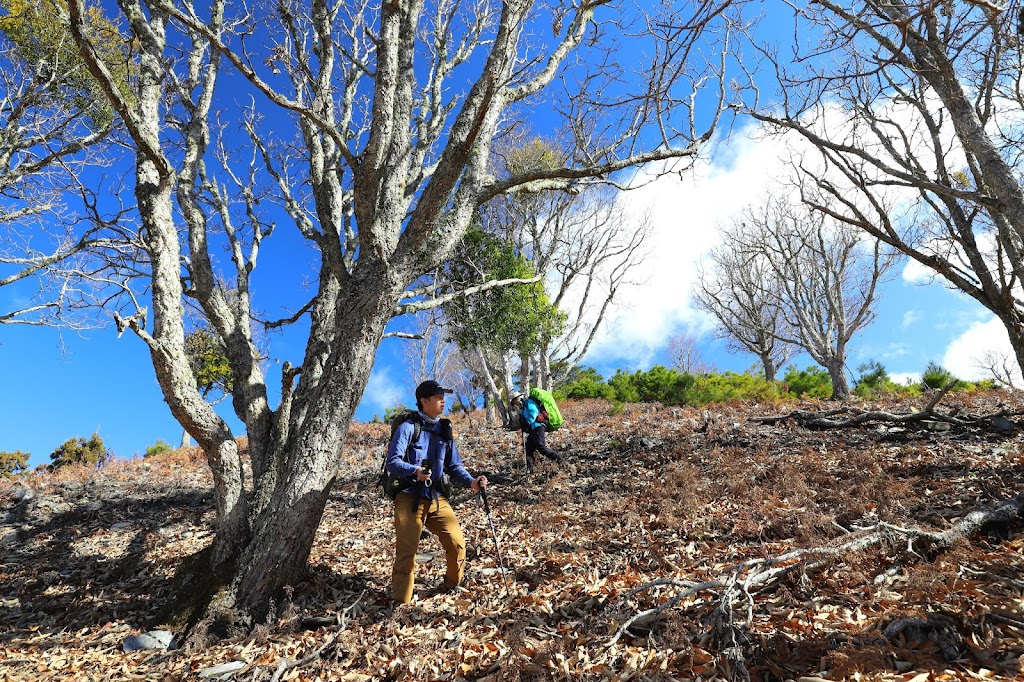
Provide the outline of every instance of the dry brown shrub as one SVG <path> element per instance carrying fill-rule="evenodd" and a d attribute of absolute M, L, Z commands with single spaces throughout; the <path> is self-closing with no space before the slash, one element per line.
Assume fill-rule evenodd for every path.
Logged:
<path fill-rule="evenodd" d="M 895 662 L 892 653 L 883 646 L 871 646 L 859 649 L 845 648 L 825 654 L 823 660 L 833 679 L 846 679 L 857 674 L 869 673 L 875 671 L 891 669 Z"/>
<path fill-rule="evenodd" d="M 659 470 L 642 469 L 618 474 L 613 480 L 606 480 L 595 496 L 595 501 L 600 507 L 622 508 L 622 499 L 630 499 L 630 505 L 619 512 L 623 518 L 636 520 L 642 516 L 650 527 L 676 529 L 691 525 L 701 505 L 699 492 L 702 481 L 699 471 L 687 461 L 670 461 Z"/>
<path fill-rule="evenodd" d="M 613 415 L 615 409 L 611 402 L 603 399 L 568 400 L 563 404 L 559 404 L 560 411 L 567 422 L 573 424 L 581 424 L 595 422 L 605 419 Z"/>

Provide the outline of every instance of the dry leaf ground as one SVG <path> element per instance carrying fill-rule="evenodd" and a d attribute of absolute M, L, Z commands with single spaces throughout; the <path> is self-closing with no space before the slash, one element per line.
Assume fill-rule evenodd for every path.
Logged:
<path fill-rule="evenodd" d="M 64 471 L 0 482 L 0 543 L 0 680 L 190 680 L 211 666 L 239 660 L 234 680 L 605 680 L 735 679 L 746 670 L 751 679 L 964 680 L 1019 678 L 1024 660 L 1024 538 L 1019 527 L 994 532 L 934 556 L 919 556 L 896 542 L 852 556 L 814 573 L 798 574 L 724 613 L 714 593 L 701 594 L 633 627 L 611 647 L 607 645 L 626 618 L 668 600 L 679 588 L 664 584 L 623 600 L 628 591 L 660 578 L 699 582 L 716 578 L 736 562 L 837 542 L 850 531 L 879 520 L 941 530 L 971 509 L 1018 494 L 1024 472 L 1023 436 L 979 427 L 939 432 L 872 425 L 840 431 L 812 431 L 786 423 L 768 427 L 746 419 L 792 409 L 792 405 L 731 405 L 701 410 L 632 404 L 618 411 L 601 401 L 566 404 L 567 426 L 549 439 L 568 461 L 562 469 L 543 461 L 532 477 L 524 474 L 520 436 L 461 417 L 456 421 L 462 450 L 471 470 L 489 473 L 491 510 L 510 584 L 507 597 L 488 522 L 477 500 L 464 491 L 454 499 L 470 548 L 464 591 L 430 597 L 443 572 L 443 554 L 433 537 L 421 543 L 417 601 L 392 610 L 387 594 L 393 540 L 389 507 L 373 485 L 386 432 L 383 424 L 353 425 L 341 472 L 313 547 L 308 578 L 288 591 L 278 620 L 243 640 L 166 652 L 122 652 L 123 638 L 150 630 L 177 562 L 210 541 L 210 474 L 197 452 L 180 451 L 145 460 L 120 461 L 97 471 Z M 943 403 L 978 411 L 1016 398 L 995 393 L 948 396 Z M 912 404 L 883 404 L 883 408 L 907 411 Z"/>

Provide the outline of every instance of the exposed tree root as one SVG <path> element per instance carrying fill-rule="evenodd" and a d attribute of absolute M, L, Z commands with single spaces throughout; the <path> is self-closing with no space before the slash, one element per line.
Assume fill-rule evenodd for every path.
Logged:
<path fill-rule="evenodd" d="M 770 425 L 791 420 L 805 428 L 843 428 L 859 426 L 869 423 L 888 423 L 904 425 L 912 425 L 933 422 L 962 426 L 990 427 L 994 425 L 1002 430 L 1013 426 L 994 421 L 1024 414 L 1024 412 L 1005 409 L 990 413 L 978 414 L 963 413 L 959 407 L 944 411 L 937 409 L 938 404 L 953 385 L 952 381 L 936 392 L 922 410 L 903 414 L 893 413 L 880 410 L 862 410 L 847 406 L 816 412 L 796 410 L 787 414 L 750 418 L 755 422 Z"/>
<path fill-rule="evenodd" d="M 949 547 L 984 530 L 1009 526 L 1024 519 L 1024 492 L 996 505 L 971 512 L 950 528 L 940 532 L 901 527 L 885 522 L 857 529 L 831 546 L 796 550 L 774 557 L 751 559 L 726 568 L 717 579 L 698 583 L 669 579 L 654 580 L 629 591 L 622 600 L 627 603 L 634 595 L 656 587 L 665 586 L 680 588 L 672 597 L 657 606 L 635 614 L 623 623 L 608 642 L 609 648 L 632 628 L 655 619 L 658 615 L 688 598 L 703 593 L 711 593 L 711 599 L 700 600 L 705 604 L 715 599 L 718 603 L 713 629 L 716 640 L 722 644 L 720 652 L 728 661 L 734 680 L 749 679 L 744 663 L 742 640 L 746 639 L 743 633 L 753 618 L 754 594 L 775 588 L 785 576 L 795 573 L 809 574 L 853 554 L 884 543 L 896 546 L 904 542 L 907 553 L 919 556 Z M 736 614 L 737 610 L 746 611 L 739 618 Z"/>

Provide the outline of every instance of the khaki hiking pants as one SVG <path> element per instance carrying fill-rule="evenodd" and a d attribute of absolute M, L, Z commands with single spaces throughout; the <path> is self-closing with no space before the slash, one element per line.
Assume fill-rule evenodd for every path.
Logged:
<path fill-rule="evenodd" d="M 420 498 L 414 507 L 415 497 L 407 493 L 399 493 L 396 498 L 394 508 L 395 531 L 396 535 L 395 556 L 392 574 L 392 592 L 394 601 L 398 603 L 409 603 L 413 597 L 415 558 L 421 532 L 424 527 L 438 537 L 446 553 L 447 568 L 442 588 L 452 589 L 458 586 L 463 576 L 466 557 L 466 543 L 459 523 L 451 506 L 443 496 L 435 500 Z"/>

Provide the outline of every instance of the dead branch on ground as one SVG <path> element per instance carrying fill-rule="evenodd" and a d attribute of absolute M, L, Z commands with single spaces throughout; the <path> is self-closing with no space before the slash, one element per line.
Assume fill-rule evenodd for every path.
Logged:
<path fill-rule="evenodd" d="M 878 410 L 861 410 L 850 406 L 846 406 L 818 412 L 795 410 L 787 414 L 758 417 L 751 417 L 750 421 L 769 425 L 773 425 L 790 420 L 805 428 L 846 428 L 876 422 L 909 425 L 937 422 L 961 426 L 990 426 L 995 419 L 1022 415 L 1024 412 L 1011 410 L 1003 406 L 995 412 L 980 414 L 963 413 L 958 406 L 944 412 L 937 408 L 938 404 L 955 383 L 950 382 L 936 392 L 922 410 L 902 414 Z"/>
<path fill-rule="evenodd" d="M 669 579 L 658 579 L 632 589 L 624 595 L 623 602 L 628 602 L 633 596 L 655 587 L 668 586 L 682 588 L 675 595 L 659 605 L 635 614 L 624 622 L 606 645 L 611 648 L 630 628 L 650 621 L 687 598 L 706 591 L 717 595 L 720 611 L 728 617 L 730 629 L 748 625 L 753 618 L 754 594 L 772 589 L 785 577 L 795 572 L 808 574 L 883 542 L 896 546 L 898 542 L 906 542 L 906 553 L 916 556 L 949 547 L 984 530 L 1007 526 L 1024 519 L 1024 492 L 995 505 L 970 512 L 957 523 L 944 531 L 930 531 L 914 528 L 906 528 L 883 522 L 856 529 L 833 546 L 801 549 L 773 557 L 751 559 L 723 569 L 720 578 L 699 583 Z M 746 604 L 746 619 L 737 624 L 733 617 L 734 604 Z"/>

